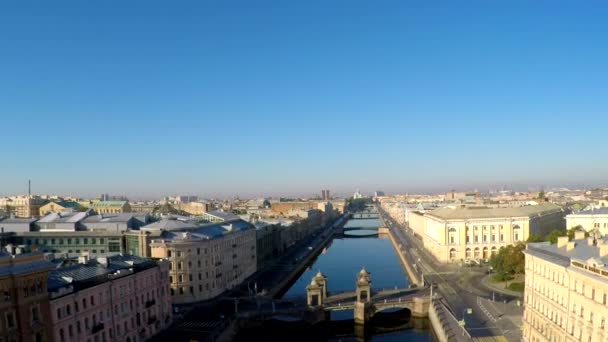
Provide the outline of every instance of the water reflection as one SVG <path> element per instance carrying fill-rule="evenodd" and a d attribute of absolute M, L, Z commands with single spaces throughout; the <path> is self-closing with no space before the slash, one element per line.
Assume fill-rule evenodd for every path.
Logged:
<path fill-rule="evenodd" d="M 344 237 L 334 239 L 328 247 L 294 283 L 288 291 L 284 294 L 283 298 L 300 297 L 306 294 L 305 288 L 317 271 L 323 272 L 328 278 L 327 286 L 329 294 L 342 291 L 354 291 L 356 275 L 363 266 L 371 273 L 372 288 L 377 289 L 381 288 L 408 287 L 409 282 L 389 241 L 375 237 L 365 237 L 366 234 L 377 234 L 379 220 L 375 219 L 350 220 L 344 228 L 369 228 L 346 231 Z M 387 311 L 377 314 L 364 328 L 354 324 L 352 309 L 328 313 L 327 320 L 312 326 L 307 323 L 289 318 L 267 320 L 256 328 L 245 329 L 239 332 L 236 341 L 246 341 L 257 340 L 270 341 L 308 340 L 313 341 L 371 341 L 375 342 L 410 341 L 432 341 L 427 319 L 416 319 L 409 317 L 409 310 L 402 310 L 394 312 Z"/>

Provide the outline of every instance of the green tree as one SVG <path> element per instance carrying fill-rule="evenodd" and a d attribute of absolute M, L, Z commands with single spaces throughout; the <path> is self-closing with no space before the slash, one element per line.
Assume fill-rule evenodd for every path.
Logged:
<path fill-rule="evenodd" d="M 537 234 L 531 234 L 528 239 L 527 242 L 540 242 L 544 241 L 541 235 Z"/>
<path fill-rule="evenodd" d="M 546 198 L 544 190 L 541 190 L 538 195 L 538 199 L 542 200 L 546 200 L 544 199 Z"/>
<path fill-rule="evenodd" d="M 497 253 L 490 258 L 490 264 L 496 273 L 494 279 L 506 281 L 512 279 L 514 274 L 523 274 L 525 270 L 525 258 L 523 251 L 525 248 L 525 244 L 519 243 L 520 244 L 507 246 L 505 248 L 501 248 L 498 253 Z M 506 282 L 504 287 L 508 286 L 508 282 Z"/>
<path fill-rule="evenodd" d="M 564 230 L 560 230 L 554 229 L 556 230 L 552 230 L 545 238 L 545 241 L 549 241 L 552 244 L 556 244 L 559 237 L 568 235 L 568 231 Z"/>

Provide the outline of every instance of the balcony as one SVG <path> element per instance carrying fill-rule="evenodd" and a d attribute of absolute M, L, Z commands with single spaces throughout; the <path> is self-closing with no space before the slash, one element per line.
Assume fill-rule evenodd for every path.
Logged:
<path fill-rule="evenodd" d="M 156 304 L 155 299 L 151 299 L 153 300 L 149 300 L 145 302 L 145 308 L 149 308 L 155 305 Z"/>
<path fill-rule="evenodd" d="M 102 322 L 95 324 L 92 328 L 91 332 L 94 334 L 104 329 L 104 323 Z"/>

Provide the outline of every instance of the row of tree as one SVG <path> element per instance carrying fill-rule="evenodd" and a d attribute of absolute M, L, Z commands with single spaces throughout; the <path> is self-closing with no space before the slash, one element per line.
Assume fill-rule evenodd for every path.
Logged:
<path fill-rule="evenodd" d="M 490 265 L 495 273 L 495 279 L 505 281 L 513 278 L 514 275 L 519 274 L 523 274 L 525 269 L 525 257 L 523 253 L 525 247 L 525 243 L 519 243 L 515 245 L 511 245 L 501 249 L 494 255 L 490 259 Z M 571 239 L 573 239 L 576 231 L 582 229 L 582 227 L 578 226 L 567 230 L 554 230 L 552 231 L 544 237 L 534 234 L 529 237 L 527 242 L 538 242 L 547 241 L 553 244 L 557 243 L 558 236 L 567 236 Z M 586 231 L 584 236 L 588 237 L 589 235 Z"/>

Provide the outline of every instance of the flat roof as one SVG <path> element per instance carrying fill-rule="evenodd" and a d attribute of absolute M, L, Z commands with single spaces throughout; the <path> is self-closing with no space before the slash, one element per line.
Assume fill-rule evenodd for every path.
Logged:
<path fill-rule="evenodd" d="M 509 208 L 459 208 L 447 207 L 439 208 L 428 212 L 424 215 L 433 216 L 444 220 L 467 219 L 500 218 L 509 217 L 526 217 L 553 212 L 561 211 L 563 208 L 551 203 L 545 203 L 541 204 Z"/>

